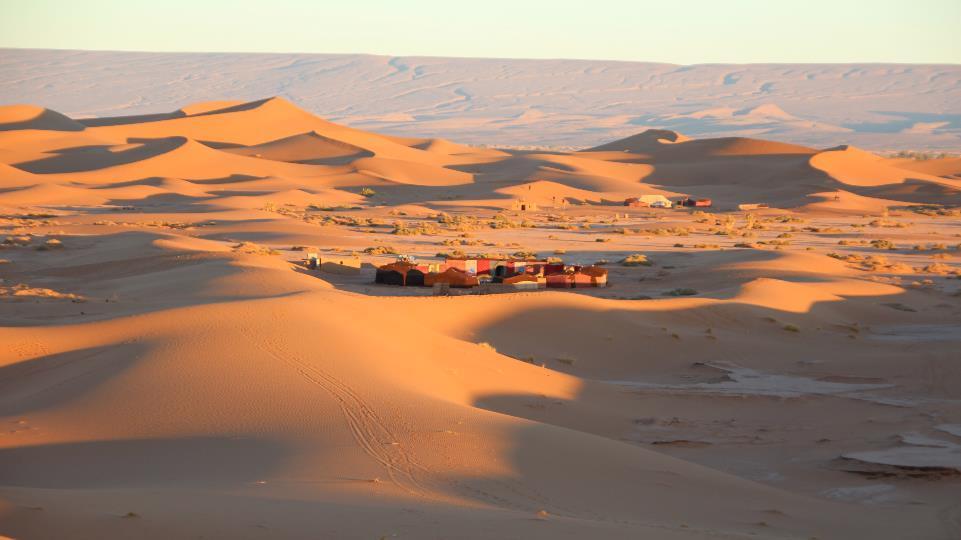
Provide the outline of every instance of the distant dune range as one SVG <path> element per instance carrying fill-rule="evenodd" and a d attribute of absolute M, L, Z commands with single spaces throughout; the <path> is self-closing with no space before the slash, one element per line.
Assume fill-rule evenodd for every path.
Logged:
<path fill-rule="evenodd" d="M 296 191 L 309 200 L 352 200 L 360 187 L 375 187 L 394 203 L 419 203 L 444 200 L 499 200 L 505 206 L 513 196 L 544 203 L 586 200 L 616 202 L 643 192 L 713 198 L 722 207 L 732 208 L 742 202 L 764 202 L 777 207 L 798 207 L 817 204 L 838 192 L 853 194 L 866 210 L 887 203 L 961 203 L 961 160 L 954 158 L 919 161 L 883 158 L 847 145 L 823 150 L 765 140 L 735 137 L 695 140 L 669 130 L 650 130 L 579 152 L 521 151 L 471 147 L 440 139 L 406 138 L 376 134 L 332 123 L 317 117 L 278 97 L 243 104 L 223 103 L 193 105 L 169 114 L 95 119 L 71 119 L 53 110 L 26 105 L 0 107 L 0 156 L 4 185 L 0 203 L 34 200 L 37 195 L 50 204 L 102 204 L 148 190 L 158 197 L 165 194 L 204 198 L 209 205 L 225 198 L 235 205 L 237 192 L 271 194 L 278 191 Z"/>
<path fill-rule="evenodd" d="M 151 53 L 8 49 L 0 51 L 0 103 L 33 102 L 77 118 L 140 115 L 171 118 L 276 94 L 306 110 L 345 125 L 408 137 L 426 133 L 471 144 L 580 148 L 594 146 L 651 128 L 671 129 L 698 138 L 733 136 L 773 139 L 819 148 L 850 144 L 873 150 L 907 150 L 961 152 L 961 66 L 886 64 L 748 64 L 690 65 L 582 60 L 534 60 L 397 57 L 367 55 Z M 204 100 L 219 102 L 166 114 L 187 103 Z"/>

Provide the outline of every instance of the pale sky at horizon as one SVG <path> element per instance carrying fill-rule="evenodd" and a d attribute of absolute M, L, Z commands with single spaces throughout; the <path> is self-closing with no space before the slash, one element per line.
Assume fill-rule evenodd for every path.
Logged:
<path fill-rule="evenodd" d="M 961 64 L 961 0 L 808 0 L 804 3 L 756 0 L 687 0 L 683 1 L 597 0 L 592 1 L 494 0 L 467 3 L 448 0 L 356 0 L 332 2 L 303 0 L 167 0 L 161 3 L 130 0 L 34 0 L 27 2 L 0 0 L 0 47 L 185 52 L 252 52 L 363 53 L 387 55 L 510 58 L 567 58 L 662 62 L 682 64 L 779 62 L 816 63 L 877 62 Z"/>

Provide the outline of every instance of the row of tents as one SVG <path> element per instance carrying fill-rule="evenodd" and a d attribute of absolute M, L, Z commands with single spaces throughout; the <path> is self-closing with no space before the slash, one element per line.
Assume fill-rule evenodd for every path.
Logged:
<path fill-rule="evenodd" d="M 445 263 L 421 264 L 401 260 L 381 266 L 376 270 L 375 283 L 390 285 L 432 287 L 437 283 L 456 288 L 469 288 L 485 283 L 497 283 L 521 289 L 528 289 L 548 287 L 553 288 L 598 287 L 607 285 L 607 270 L 597 266 L 587 266 L 567 265 L 540 260 L 507 260 L 480 258 L 457 259 L 449 258 Z"/>
<path fill-rule="evenodd" d="M 713 205 L 711 199 L 701 198 L 696 199 L 690 197 L 674 202 L 662 195 L 642 195 L 638 197 L 631 197 L 624 200 L 624 205 L 630 207 L 672 208 L 675 207 L 709 207 Z"/>

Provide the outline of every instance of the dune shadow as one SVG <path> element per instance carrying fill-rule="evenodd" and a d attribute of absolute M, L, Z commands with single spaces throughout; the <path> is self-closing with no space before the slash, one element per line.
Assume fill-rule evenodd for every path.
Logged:
<path fill-rule="evenodd" d="M 172 487 L 215 485 L 236 486 L 263 478 L 276 468 L 288 453 L 281 445 L 267 440 L 233 437 L 193 437 L 157 439 L 128 439 L 26 446 L 0 449 L 0 485 L 50 489 L 64 489 Z"/>
<path fill-rule="evenodd" d="M 81 349 L 45 356 L 0 367 L 0 416 L 15 416 L 58 407 L 79 399 L 131 366 L 146 349 L 145 345 L 125 344 Z"/>
<path fill-rule="evenodd" d="M 175 136 L 155 139 L 134 138 L 128 139 L 128 144 L 137 146 L 116 151 L 111 150 L 112 146 L 87 146 L 70 148 L 57 151 L 54 156 L 16 164 L 18 168 L 34 174 L 62 174 L 97 170 L 142 161 L 171 151 L 183 145 L 187 141 L 184 137 Z"/>

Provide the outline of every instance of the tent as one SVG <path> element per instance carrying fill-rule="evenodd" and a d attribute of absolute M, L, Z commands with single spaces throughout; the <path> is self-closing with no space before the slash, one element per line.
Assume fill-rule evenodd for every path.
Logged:
<path fill-rule="evenodd" d="M 391 285 L 398 285 L 402 286 L 406 284 L 406 277 L 409 270 L 413 268 L 412 264 L 404 262 L 396 262 L 378 267 L 375 277 L 375 283 Z"/>
<path fill-rule="evenodd" d="M 470 275 L 463 271 L 449 266 L 447 270 L 437 273 L 429 273 L 424 278 L 424 285 L 431 287 L 439 283 L 445 283 L 452 287 L 464 288 L 477 286 L 479 284 L 478 279 L 474 276 Z"/>

